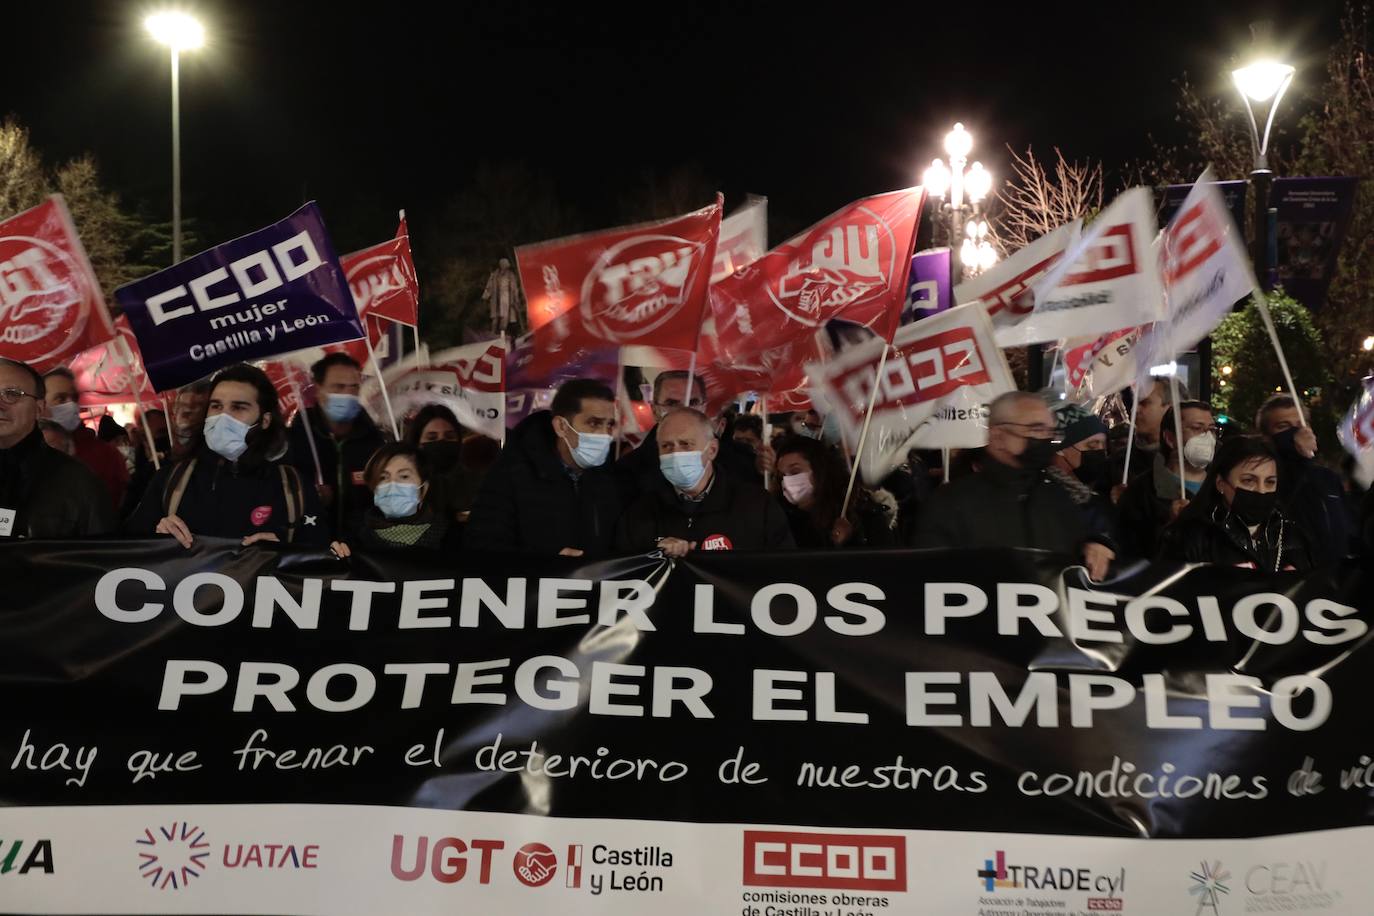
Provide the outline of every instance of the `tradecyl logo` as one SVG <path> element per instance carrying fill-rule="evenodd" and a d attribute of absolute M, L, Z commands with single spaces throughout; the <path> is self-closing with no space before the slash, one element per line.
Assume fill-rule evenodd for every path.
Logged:
<path fill-rule="evenodd" d="M 1008 863 L 1005 851 L 998 849 L 993 857 L 984 859 L 976 874 L 984 892 L 994 892 L 1001 889 L 1024 889 L 1036 891 L 1076 892 L 1103 895 L 1089 898 L 1088 910 L 1122 910 L 1119 896 L 1125 889 L 1125 868 L 1113 873 L 1099 873 L 1089 868 L 1047 865 L 1021 865 Z"/>
<path fill-rule="evenodd" d="M 27 846 L 24 840 L 0 841 L 0 876 L 13 874 L 22 876 L 35 871 L 53 875 L 55 868 L 53 860 L 52 841 L 48 839 L 40 839 Z"/>
<path fill-rule="evenodd" d="M 185 821 L 173 821 L 170 825 L 145 828 L 144 835 L 136 840 L 139 859 L 138 869 L 141 877 L 149 880 L 151 886 L 159 890 L 183 888 L 192 878 L 200 876 L 207 867 L 210 854 L 210 845 L 204 830 Z"/>
<path fill-rule="evenodd" d="M 1190 876 L 1193 882 L 1188 892 L 1198 901 L 1195 916 L 1203 916 L 1207 914 L 1214 916 L 1220 916 L 1222 897 L 1230 893 L 1227 883 L 1232 877 L 1219 861 L 1208 862 L 1204 860 L 1197 871 L 1192 872 Z"/>
<path fill-rule="evenodd" d="M 900 836 L 833 834 L 766 831 L 744 831 L 743 883 L 751 886 L 839 889 L 903 892 L 907 890 L 905 838 Z"/>
<path fill-rule="evenodd" d="M 702 269 L 703 245 L 677 236 L 645 235 L 623 240 L 604 251 L 586 276 L 581 297 L 583 319 L 601 336 L 612 341 L 627 341 L 640 338 L 670 321 L 685 305 L 696 272 Z"/>
<path fill-rule="evenodd" d="M 524 845 L 516 852 L 512 866 L 515 876 L 524 884 L 531 887 L 538 887 L 548 883 L 553 878 L 557 868 L 557 858 L 553 850 L 543 843 L 534 842 Z"/>

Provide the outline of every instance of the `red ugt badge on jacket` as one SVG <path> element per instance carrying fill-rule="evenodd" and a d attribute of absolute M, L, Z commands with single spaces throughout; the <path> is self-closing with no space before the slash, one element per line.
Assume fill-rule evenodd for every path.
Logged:
<path fill-rule="evenodd" d="M 726 551 L 733 550 L 733 545 L 729 538 L 723 534 L 713 534 L 705 538 L 701 543 L 700 549 L 704 551 Z"/>

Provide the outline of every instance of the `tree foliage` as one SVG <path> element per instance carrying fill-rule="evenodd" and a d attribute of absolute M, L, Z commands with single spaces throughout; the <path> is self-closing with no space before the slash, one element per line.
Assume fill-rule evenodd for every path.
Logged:
<path fill-rule="evenodd" d="M 1103 202 L 1103 168 L 1101 162 L 1069 162 L 1057 146 L 1054 150 L 1054 163 L 1049 167 L 1035 156 L 1034 150 L 1029 148 L 1021 155 L 1008 147 L 1012 160 L 1012 174 L 997 195 L 998 209 L 994 234 L 1004 256 L 1016 251 L 1063 224 L 1078 218 L 1087 218 L 1101 209 Z"/>

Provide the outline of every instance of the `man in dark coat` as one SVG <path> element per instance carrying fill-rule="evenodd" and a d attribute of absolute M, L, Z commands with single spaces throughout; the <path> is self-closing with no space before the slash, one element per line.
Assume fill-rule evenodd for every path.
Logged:
<path fill-rule="evenodd" d="M 1318 565 L 1348 555 L 1354 550 L 1357 531 L 1353 506 L 1349 502 L 1340 475 L 1317 460 L 1318 443 L 1310 424 L 1304 425 L 1300 409 L 1289 395 L 1278 394 L 1269 398 L 1257 412 L 1255 428 L 1274 449 L 1278 456 L 1280 489 L 1279 503 L 1283 513 L 1301 528 L 1310 543 L 1314 563 Z"/>
<path fill-rule="evenodd" d="M 1018 547 L 1043 549 L 1084 563 L 1093 579 L 1103 579 L 1116 552 L 1090 531 L 1084 516 L 1061 485 L 1047 476 L 1046 470 L 1055 457 L 1055 421 L 1041 397 L 1026 392 L 1011 392 L 1000 396 L 990 405 L 989 442 L 979 470 L 936 490 L 921 511 L 913 546 L 961 548 Z"/>
<path fill-rule="evenodd" d="M 672 411 L 658 424 L 659 478 L 626 512 L 616 539 L 621 550 L 640 553 L 657 548 L 672 557 L 682 557 L 692 550 L 770 550 L 794 548 L 793 538 L 781 505 L 760 487 L 719 472 L 717 460 L 721 447 L 710 420 L 697 410 L 683 408 Z"/>
<path fill-rule="evenodd" d="M 549 555 L 600 556 L 610 553 L 622 503 L 614 480 L 606 464 L 616 420 L 614 393 L 602 382 L 580 378 L 562 384 L 548 410 L 531 414 L 512 431 L 498 460 L 485 476 L 472 508 L 463 542 L 469 549 L 517 551 Z"/>
<path fill-rule="evenodd" d="M 43 378 L 25 363 L 0 358 L 0 538 L 71 538 L 100 536 L 114 531 L 117 520 L 106 489 L 81 461 L 49 446 L 36 423 L 45 394 Z"/>

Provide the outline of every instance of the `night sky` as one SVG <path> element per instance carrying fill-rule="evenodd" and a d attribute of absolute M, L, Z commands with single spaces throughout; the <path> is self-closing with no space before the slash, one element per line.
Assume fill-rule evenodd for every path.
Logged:
<path fill-rule="evenodd" d="M 1248 22 L 1266 17 L 1300 76 L 1290 97 L 1300 107 L 1305 86 L 1316 81 L 1339 21 L 1339 2 L 1204 4 L 1018 4 L 1012 12 L 990 3 L 651 4 L 387 3 L 274 1 L 185 4 L 207 24 L 209 47 L 182 57 L 185 213 L 199 220 L 211 243 L 277 219 L 307 199 L 319 199 L 341 251 L 389 237 L 398 207 L 408 208 L 416 244 L 479 164 L 518 161 L 551 178 L 560 198 L 594 227 L 614 214 L 609 201 L 644 171 L 694 163 L 736 204 L 747 191 L 768 195 L 774 215 L 773 240 L 853 198 L 915 183 L 953 121 L 962 118 L 978 140 L 974 155 L 1005 175 L 1003 144 L 1103 159 L 1111 167 L 1144 153 L 1147 133 L 1177 142 L 1173 81 L 1187 70 L 1196 84 L 1235 97 L 1222 77 L 1232 60 L 1250 49 Z M 169 210 L 169 68 L 165 52 L 142 31 L 148 3 L 48 1 L 5 5 L 0 60 L 0 109 L 31 127 L 36 146 L 52 161 L 92 151 L 115 190 L 159 215 Z"/>

